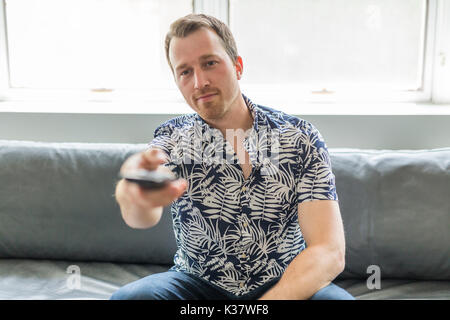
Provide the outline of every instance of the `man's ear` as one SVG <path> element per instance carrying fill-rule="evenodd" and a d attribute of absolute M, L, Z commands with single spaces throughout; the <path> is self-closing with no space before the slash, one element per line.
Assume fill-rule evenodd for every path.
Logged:
<path fill-rule="evenodd" d="M 243 64 L 242 57 L 240 56 L 238 56 L 235 62 L 235 65 L 237 78 L 239 81 L 242 77 L 243 69 Z"/>

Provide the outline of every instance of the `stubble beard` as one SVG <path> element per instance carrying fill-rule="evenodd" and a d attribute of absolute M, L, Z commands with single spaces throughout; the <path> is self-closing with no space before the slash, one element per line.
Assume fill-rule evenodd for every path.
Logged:
<path fill-rule="evenodd" d="M 200 116 L 201 116 L 207 120 L 218 120 L 222 118 L 226 112 L 225 108 L 225 104 L 220 93 L 219 92 L 217 97 L 216 95 L 212 101 L 202 102 L 196 102 L 196 109 L 197 109 Z"/>

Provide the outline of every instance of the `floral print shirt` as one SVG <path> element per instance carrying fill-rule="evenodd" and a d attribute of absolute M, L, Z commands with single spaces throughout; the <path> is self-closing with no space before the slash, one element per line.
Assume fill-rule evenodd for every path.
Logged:
<path fill-rule="evenodd" d="M 153 139 L 147 146 L 161 148 L 170 158 L 166 164 L 177 176 L 188 180 L 188 188 L 182 196 L 172 203 L 171 210 L 177 248 L 172 269 L 196 275 L 237 296 L 247 294 L 270 280 L 281 276 L 289 264 L 306 246 L 298 221 L 298 204 L 305 201 L 320 200 L 338 200 L 328 149 L 319 131 L 310 122 L 268 107 L 257 105 L 242 95 L 253 118 L 253 127 L 246 132 L 243 144 L 249 155 L 252 168 L 250 176 L 246 179 L 234 149 L 218 129 L 210 127 L 197 113 L 184 115 L 169 120 L 157 127 Z"/>

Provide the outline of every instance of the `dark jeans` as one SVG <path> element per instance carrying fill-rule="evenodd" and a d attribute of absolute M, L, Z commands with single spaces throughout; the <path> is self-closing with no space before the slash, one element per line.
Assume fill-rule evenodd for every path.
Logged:
<path fill-rule="evenodd" d="M 238 297 L 230 293 L 223 289 L 213 285 L 203 279 L 187 273 L 174 271 L 169 271 L 161 273 L 153 274 L 130 283 L 117 290 L 110 298 L 112 300 L 256 300 L 278 282 L 279 278 L 270 281 L 249 293 Z M 331 283 L 314 294 L 309 300 L 354 300 L 354 297 L 346 291 L 335 284 Z"/>

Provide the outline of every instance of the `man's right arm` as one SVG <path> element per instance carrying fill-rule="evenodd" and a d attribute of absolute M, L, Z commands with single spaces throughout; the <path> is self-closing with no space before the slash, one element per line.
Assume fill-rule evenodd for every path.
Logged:
<path fill-rule="evenodd" d="M 127 225 L 133 228 L 148 228 L 152 227 L 158 223 L 161 217 L 164 207 L 169 205 L 183 194 L 187 187 L 187 183 L 183 178 L 170 183 L 162 189 L 158 190 L 146 190 L 140 187 L 137 184 L 121 179 L 116 186 L 115 196 L 120 208 L 122 216 Z M 162 151 L 156 148 L 144 151 L 133 155 L 124 162 L 120 171 L 124 173 L 130 170 L 141 169 L 171 171 L 162 165 L 166 160 Z"/>

